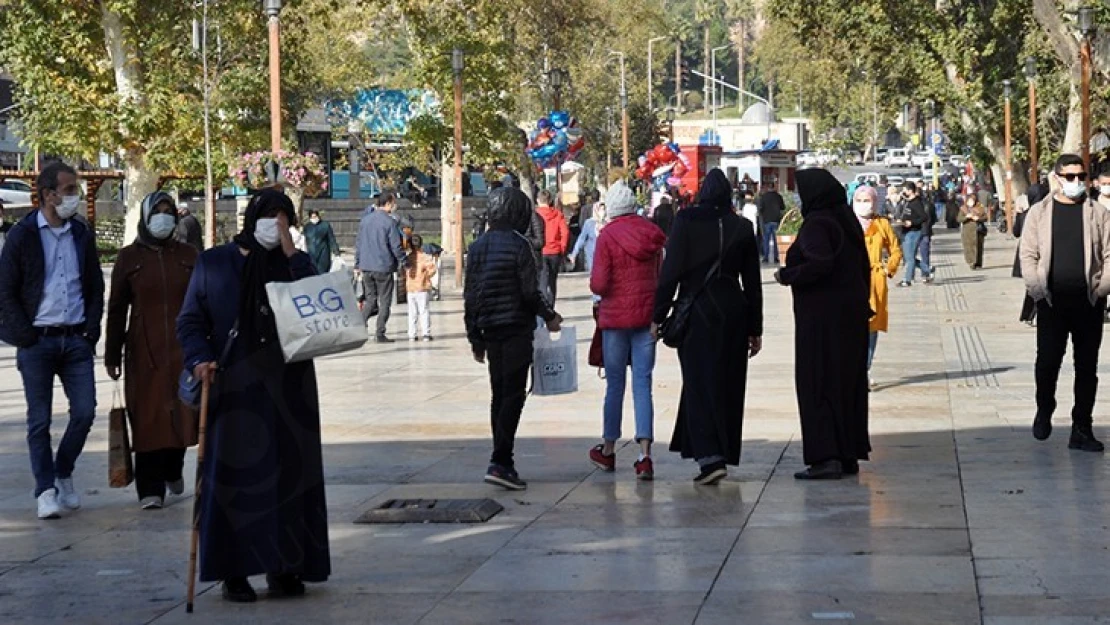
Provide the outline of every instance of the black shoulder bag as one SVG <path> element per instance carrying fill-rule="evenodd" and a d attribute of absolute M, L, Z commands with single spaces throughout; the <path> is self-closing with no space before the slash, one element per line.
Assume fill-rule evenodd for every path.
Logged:
<path fill-rule="evenodd" d="M 683 342 L 688 329 L 689 318 L 695 303 L 712 281 L 720 276 L 720 272 L 723 255 L 723 219 L 719 219 L 719 253 L 717 259 L 710 268 L 702 284 L 692 292 L 684 294 L 675 301 L 670 313 L 659 327 L 659 337 L 666 346 L 677 349 Z"/>

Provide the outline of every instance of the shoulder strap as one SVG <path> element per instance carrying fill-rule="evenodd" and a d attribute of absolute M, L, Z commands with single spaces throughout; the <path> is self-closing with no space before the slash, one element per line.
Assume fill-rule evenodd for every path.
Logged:
<path fill-rule="evenodd" d="M 721 267 L 723 259 L 724 244 L 723 233 L 723 218 L 718 219 L 719 229 L 719 250 L 718 257 L 708 271 L 702 285 L 694 292 L 693 297 L 696 298 L 703 292 L 714 279 L 719 277 L 721 273 Z"/>
<path fill-rule="evenodd" d="M 227 361 L 234 343 L 239 333 L 239 318 L 236 319 L 229 333 L 220 357 L 217 363 L 217 369 L 222 370 Z"/>

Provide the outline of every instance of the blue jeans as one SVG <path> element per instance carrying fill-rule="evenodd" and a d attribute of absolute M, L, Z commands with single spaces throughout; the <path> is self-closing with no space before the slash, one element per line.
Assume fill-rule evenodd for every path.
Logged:
<path fill-rule="evenodd" d="M 906 267 L 905 282 L 912 283 L 915 276 L 918 262 L 917 257 L 918 252 L 923 240 L 922 233 L 919 229 L 915 231 L 910 231 L 905 234 L 904 253 L 904 257 L 906 261 Z M 928 263 L 927 252 L 926 257 L 921 260 L 921 269 L 923 276 L 931 276 L 932 270 Z"/>
<path fill-rule="evenodd" d="M 613 442 L 620 440 L 624 398 L 628 366 L 631 361 L 633 395 L 636 429 L 636 440 L 652 441 L 654 413 L 652 394 L 652 383 L 656 354 L 656 342 L 651 335 L 650 328 L 602 330 L 602 342 L 604 365 L 607 386 L 604 407 L 603 440 Z"/>
<path fill-rule="evenodd" d="M 779 257 L 776 238 L 779 225 L 778 223 L 765 223 L 763 227 L 763 261 L 767 262 L 773 259 L 775 263 L 779 263 Z"/>
<path fill-rule="evenodd" d="M 879 334 L 878 332 L 870 332 L 869 338 L 867 368 L 869 372 L 871 369 L 873 360 L 877 345 Z"/>
<path fill-rule="evenodd" d="M 937 224 L 945 221 L 945 217 L 946 203 L 938 201 L 934 203 L 937 220 Z"/>
<path fill-rule="evenodd" d="M 55 479 L 71 478 L 77 458 L 82 451 L 95 417 L 96 395 L 93 367 L 94 348 L 84 337 L 66 337 L 41 337 L 33 347 L 19 349 L 17 353 L 17 365 L 22 377 L 27 405 L 27 437 L 32 471 L 36 480 L 35 497 L 55 487 Z M 70 419 L 55 458 L 52 448 L 50 430 L 55 375 L 60 379 L 70 407 Z"/>
<path fill-rule="evenodd" d="M 925 267 L 929 267 L 929 274 L 925 275 L 931 275 L 933 268 L 931 264 L 931 248 L 932 236 L 923 236 L 918 247 L 918 255 L 923 271 Z"/>

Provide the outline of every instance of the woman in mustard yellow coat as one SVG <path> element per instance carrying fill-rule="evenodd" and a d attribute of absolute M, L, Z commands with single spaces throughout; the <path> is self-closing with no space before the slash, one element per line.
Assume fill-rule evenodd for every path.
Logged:
<path fill-rule="evenodd" d="M 875 211 L 878 204 L 878 195 L 874 188 L 867 186 L 860 186 L 855 192 L 853 198 L 853 209 L 863 230 L 871 267 L 870 298 L 870 307 L 874 314 L 870 321 L 868 360 L 869 384 L 873 387 L 875 381 L 869 376 L 879 333 L 888 331 L 888 279 L 894 276 L 902 260 L 902 254 L 899 244 L 888 219 L 876 215 Z"/>

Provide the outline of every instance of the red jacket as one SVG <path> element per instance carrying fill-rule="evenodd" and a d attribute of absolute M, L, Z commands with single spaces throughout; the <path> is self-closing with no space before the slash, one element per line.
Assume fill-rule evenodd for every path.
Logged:
<path fill-rule="evenodd" d="M 667 237 L 660 228 L 648 220 L 637 215 L 628 215 L 616 218 L 602 228 L 597 242 L 590 282 L 591 291 L 602 298 L 599 311 L 598 327 L 602 329 L 632 329 L 645 328 L 651 325 L 662 251 Z"/>
<path fill-rule="evenodd" d="M 543 255 L 556 255 L 561 256 L 566 255 L 569 249 L 569 242 L 570 236 L 568 224 L 562 212 L 554 207 L 547 206 L 536 208 L 538 214 L 542 217 L 545 227 L 545 244 L 542 251 Z"/>

